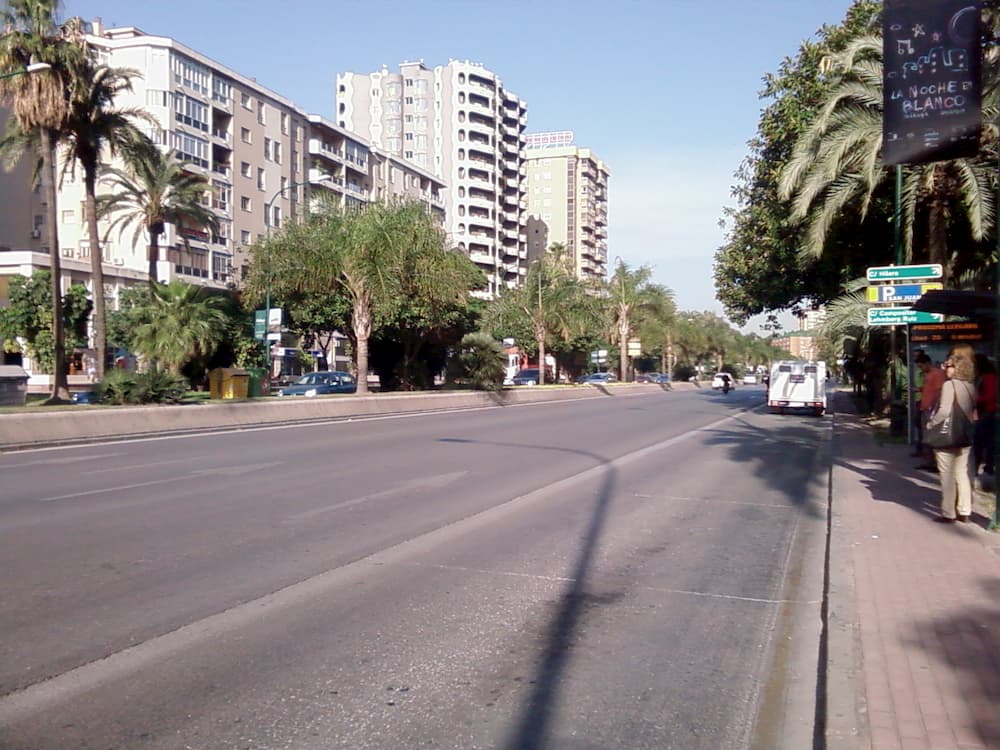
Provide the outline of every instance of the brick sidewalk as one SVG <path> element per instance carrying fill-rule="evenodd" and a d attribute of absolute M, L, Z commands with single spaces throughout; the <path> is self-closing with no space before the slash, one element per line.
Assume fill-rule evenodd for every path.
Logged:
<path fill-rule="evenodd" d="M 970 524 L 939 524 L 932 521 L 938 510 L 939 490 L 938 475 L 916 470 L 907 445 L 880 442 L 872 428 L 854 413 L 849 393 L 837 393 L 835 400 L 831 510 L 829 627 L 827 683 L 827 747 L 831 750 L 976 750 L 1000 747 L 1000 534 L 986 531 L 989 520 L 980 501 Z"/>

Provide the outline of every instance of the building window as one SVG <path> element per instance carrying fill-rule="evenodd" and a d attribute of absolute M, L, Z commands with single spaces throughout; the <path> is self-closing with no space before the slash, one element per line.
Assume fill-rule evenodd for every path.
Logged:
<path fill-rule="evenodd" d="M 280 142 L 275 141 L 273 144 L 273 153 L 274 161 L 279 164 L 283 163 L 282 162 L 282 151 Z"/>
<path fill-rule="evenodd" d="M 258 167 L 257 172 L 257 188 L 262 191 L 266 189 L 266 173 L 264 169 Z"/>
<path fill-rule="evenodd" d="M 240 133 L 242 142 L 248 144 L 252 144 L 252 136 L 251 132 L 248 128 L 242 127 Z"/>
<path fill-rule="evenodd" d="M 241 208 L 243 211 L 250 212 L 252 209 L 252 202 L 250 198 L 246 196 L 241 196 Z"/>
<path fill-rule="evenodd" d="M 241 175 L 246 178 L 252 178 L 252 168 L 250 164 L 246 162 L 241 162 Z"/>
<path fill-rule="evenodd" d="M 270 138 L 264 137 L 264 159 L 268 161 L 272 161 L 272 148 L 271 146 L 272 142 Z"/>
<path fill-rule="evenodd" d="M 281 130 L 282 134 L 287 135 L 289 134 L 289 117 L 287 113 L 282 112 L 280 116 L 281 126 Z"/>
<path fill-rule="evenodd" d="M 241 91 L 241 106 L 248 110 L 252 110 L 252 99 L 249 94 Z"/>
<path fill-rule="evenodd" d="M 241 230 L 241 243 L 244 245 L 251 245 L 251 235 L 250 231 L 246 230 Z"/>
<path fill-rule="evenodd" d="M 257 119 L 259 124 L 264 125 L 266 124 L 266 108 L 264 103 L 259 101 L 258 104 L 258 108 Z"/>

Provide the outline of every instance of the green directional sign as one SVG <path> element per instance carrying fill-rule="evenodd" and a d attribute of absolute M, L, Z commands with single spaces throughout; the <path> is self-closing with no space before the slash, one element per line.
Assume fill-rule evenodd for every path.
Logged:
<path fill-rule="evenodd" d="M 915 311 L 909 307 L 870 307 L 867 312 L 868 325 L 896 325 L 924 323 L 935 323 L 943 320 L 943 314 Z"/>
<path fill-rule="evenodd" d="M 266 310 L 261 309 L 254 312 L 254 336 L 256 340 L 261 341 L 265 340 L 267 329 L 267 314 Z"/>
<path fill-rule="evenodd" d="M 887 281 L 904 279 L 908 280 L 941 278 L 943 274 L 942 264 L 927 264 L 925 265 L 911 265 L 872 267 L 867 268 L 867 281 Z"/>

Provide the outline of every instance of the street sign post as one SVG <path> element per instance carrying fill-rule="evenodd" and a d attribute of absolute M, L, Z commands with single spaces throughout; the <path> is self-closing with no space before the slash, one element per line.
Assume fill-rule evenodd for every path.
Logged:
<path fill-rule="evenodd" d="M 910 303 L 915 302 L 926 292 L 932 290 L 940 290 L 944 286 L 939 282 L 930 282 L 921 284 L 877 285 L 867 287 L 867 301 L 875 303 Z"/>
<path fill-rule="evenodd" d="M 943 315 L 936 313 L 931 313 L 913 310 L 909 307 L 870 307 L 867 312 L 868 325 L 901 325 L 915 323 L 935 323 L 943 320 Z"/>
<path fill-rule="evenodd" d="M 913 280 L 942 278 L 943 274 L 942 264 L 926 264 L 924 265 L 910 265 L 871 267 L 867 268 L 867 281 L 873 281 Z"/>

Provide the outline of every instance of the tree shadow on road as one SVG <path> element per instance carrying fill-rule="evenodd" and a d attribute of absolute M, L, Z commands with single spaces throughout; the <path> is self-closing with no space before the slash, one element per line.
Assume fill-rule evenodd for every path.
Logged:
<path fill-rule="evenodd" d="M 544 750 L 548 745 L 554 707 L 557 701 L 560 681 L 567 670 L 571 655 L 571 648 L 585 611 L 595 604 L 609 604 L 608 594 L 594 594 L 588 590 L 588 580 L 610 509 L 614 488 L 618 482 L 618 471 L 608 457 L 589 452 L 552 446 L 495 443 L 487 441 L 443 438 L 440 442 L 457 442 L 499 447 L 513 447 L 538 451 L 557 451 L 591 458 L 602 471 L 601 485 L 587 525 L 587 529 L 574 564 L 567 574 L 568 584 L 542 638 L 544 645 L 531 683 L 533 687 L 509 738 L 502 746 L 508 750 Z"/>

